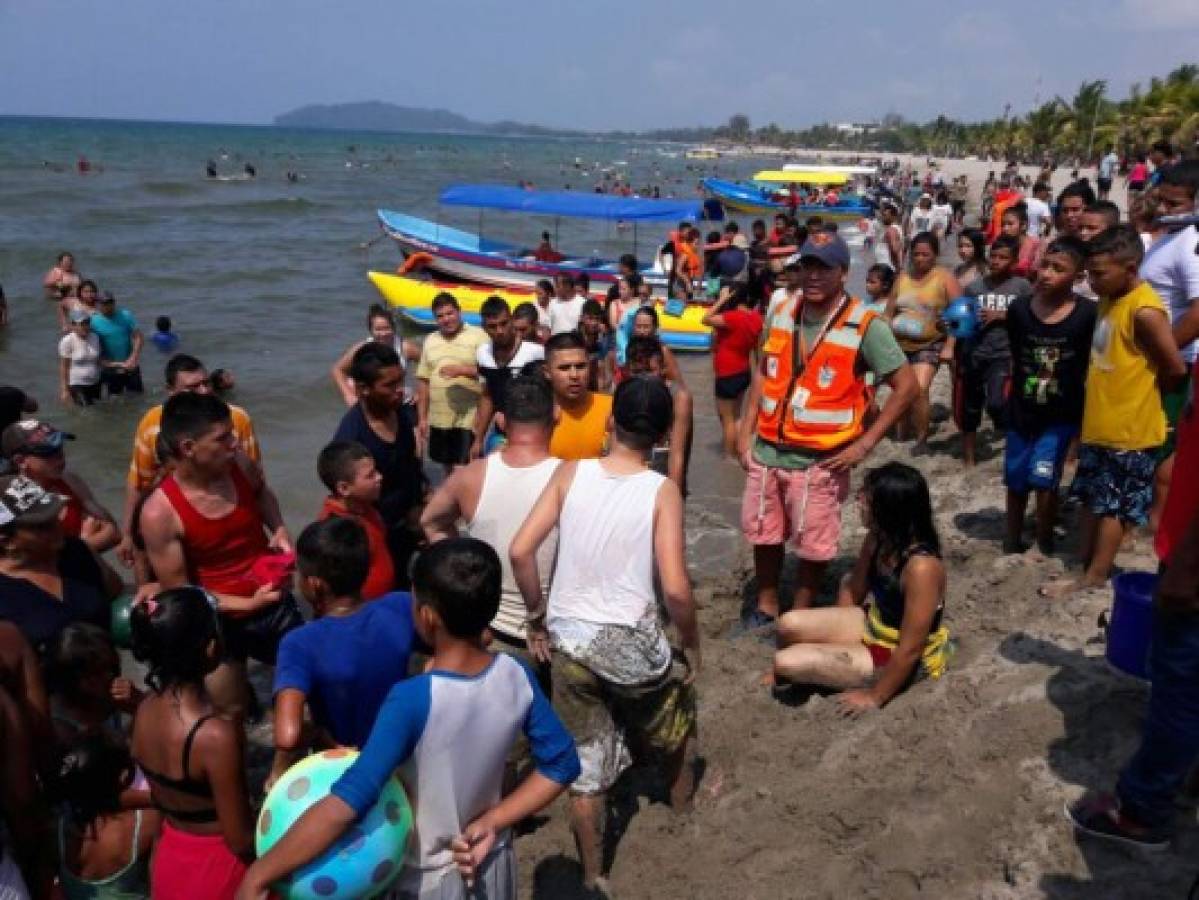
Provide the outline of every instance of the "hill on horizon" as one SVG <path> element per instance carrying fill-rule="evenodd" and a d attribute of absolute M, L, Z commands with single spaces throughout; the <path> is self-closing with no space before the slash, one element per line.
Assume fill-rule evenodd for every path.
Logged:
<path fill-rule="evenodd" d="M 441 132 L 467 134 L 579 135 L 584 132 L 554 129 L 517 122 L 482 123 L 445 109 L 434 109 L 404 106 L 382 101 L 363 101 L 346 103 L 306 105 L 277 116 L 272 120 L 275 126 L 355 131 L 408 132 Z"/>

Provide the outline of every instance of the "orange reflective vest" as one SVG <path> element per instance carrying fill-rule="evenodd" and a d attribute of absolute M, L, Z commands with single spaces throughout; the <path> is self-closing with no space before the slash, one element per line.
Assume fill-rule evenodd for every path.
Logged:
<path fill-rule="evenodd" d="M 826 453 L 840 448 L 862 435 L 864 417 L 869 404 L 868 387 L 857 367 L 863 336 L 877 314 L 867 309 L 858 299 L 848 296 L 813 347 L 801 348 L 799 321 L 801 307 L 797 298 L 784 301 L 771 311 L 763 351 L 763 386 L 756 429 L 760 438 L 776 445 Z"/>

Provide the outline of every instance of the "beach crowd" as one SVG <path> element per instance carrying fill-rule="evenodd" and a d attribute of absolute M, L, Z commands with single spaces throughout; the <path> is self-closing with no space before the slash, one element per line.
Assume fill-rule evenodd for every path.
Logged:
<path fill-rule="evenodd" d="M 1199 345 L 1199 227 L 1164 220 L 1196 211 L 1199 164 L 1158 145 L 1128 176 L 1128 214 L 1107 199 L 1119 160 L 1103 154 L 1095 188 L 1081 177 L 1051 197 L 1048 170 L 1029 185 L 1009 167 L 986 182 L 976 224 L 967 225 L 967 182 L 909 168 L 885 173 L 866 238 L 866 297 L 848 293 L 851 253 L 837 222 L 786 214 L 706 234 L 684 221 L 657 251 L 671 296 L 656 299 L 631 255 L 611 285 L 563 275 L 517 306 L 492 296 L 470 326 L 451 291 L 431 301 L 436 327 L 421 343 L 403 337 L 386 307 L 369 308 L 365 335 L 332 364 L 329 377 L 346 407 L 313 465 L 327 493 L 312 500 L 313 521 L 293 537 L 285 523 L 249 411 L 229 402 L 236 381 L 190 354 L 164 316 L 146 341 L 134 315 L 61 253 L 41 286 L 58 319 L 59 402 L 103 407 L 108 396 L 141 393 L 160 366 L 166 400 L 146 410 L 133 436 L 122 509 L 111 513 L 69 463 L 75 437 L 48 421 L 51 399 L 0 386 L 0 735 L 4 748 L 0 896 L 18 898 L 262 898 L 353 837 L 395 772 L 414 807 L 412 837 L 374 870 L 399 898 L 516 897 L 516 834 L 563 793 L 586 892 L 606 896 L 604 839 L 611 789 L 633 764 L 655 770 L 671 808 L 689 810 L 702 772 L 697 740 L 701 643 L 684 526 L 697 399 L 659 332 L 661 316 L 699 301 L 712 332 L 713 402 L 725 457 L 745 470 L 739 528 L 752 550 L 754 592 L 729 637 L 771 640 L 777 652 L 761 683 L 781 699 L 831 692 L 841 715 L 865 715 L 926 680 L 952 676 L 955 645 L 945 610 L 952 579 L 933 517 L 933 483 L 903 462 L 869 465 L 882 440 L 908 441 L 913 458 L 950 450 L 930 443 L 930 388 L 940 368 L 950 370 L 957 448 L 965 467 L 1002 444 L 1007 523 L 1002 549 L 1037 567 L 1054 555 L 1063 528 L 1078 533 L 1077 570 L 1040 588 L 1048 603 L 1109 582 L 1120 547 L 1138 533 L 1150 533 L 1160 562 L 1150 657 L 1153 679 L 1141 743 L 1111 793 L 1090 793 L 1067 811 L 1075 827 L 1092 837 L 1158 850 L 1170 845 L 1174 805 L 1199 761 L 1199 432 L 1192 374 Z M 255 852 L 256 815 L 265 792 L 311 752 L 353 747 L 356 759 L 265 853 Z M 830 591 L 826 581 L 850 502 L 868 532 L 847 575 Z M 275 752 L 264 782 L 247 767 L 247 730 L 269 719 Z M 799 559 L 793 598 L 786 607 L 779 583 L 788 551 Z M 248 675 L 272 671 L 269 717 Z M 556 254 L 545 234 L 537 258 Z"/>

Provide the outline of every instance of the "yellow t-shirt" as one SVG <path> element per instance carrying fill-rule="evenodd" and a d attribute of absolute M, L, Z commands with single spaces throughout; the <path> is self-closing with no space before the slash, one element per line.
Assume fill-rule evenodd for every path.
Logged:
<path fill-rule="evenodd" d="M 143 492 L 149 489 L 154 482 L 162 466 L 158 453 L 157 441 L 160 429 L 162 406 L 158 405 L 147 411 L 137 426 L 134 439 L 132 456 L 127 478 L 128 483 Z M 240 449 L 257 464 L 261 464 L 261 454 L 251 419 L 242 408 L 230 404 L 233 427 Z"/>
<path fill-rule="evenodd" d="M 612 395 L 591 392 L 589 403 L 583 411 L 576 413 L 563 409 L 551 437 L 549 448 L 549 455 L 564 460 L 575 460 L 597 458 L 604 452 L 607 434 L 607 424 L 612 408 Z"/>
<path fill-rule="evenodd" d="M 459 428 L 472 429 L 481 392 L 479 379 L 466 377 L 445 378 L 438 373 L 441 367 L 448 364 L 476 366 L 477 348 L 488 341 L 486 333 L 475 326 L 464 325 L 461 331 L 448 341 L 440 332 L 434 332 L 425 339 L 416 374 L 417 378 L 427 381 L 429 386 L 429 425 L 435 429 Z"/>
<path fill-rule="evenodd" d="M 1134 320 L 1139 309 L 1156 309 L 1169 319 L 1165 304 L 1148 283 L 1142 283 L 1128 294 L 1114 300 L 1100 300 L 1087 378 L 1081 436 L 1082 443 L 1117 450 L 1144 450 L 1162 446 L 1166 437 L 1166 421 L 1154 367 L 1135 341 Z"/>
<path fill-rule="evenodd" d="M 896 285 L 896 305 L 892 328 L 900 347 L 907 353 L 923 349 L 943 339 L 944 335 L 936 328 L 939 318 L 952 299 L 948 283 L 948 272 L 937 266 L 920 282 L 905 272 L 899 275 Z"/>

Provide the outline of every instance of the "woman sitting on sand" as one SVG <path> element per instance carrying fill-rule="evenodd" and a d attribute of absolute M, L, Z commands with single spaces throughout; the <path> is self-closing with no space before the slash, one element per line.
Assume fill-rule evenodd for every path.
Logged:
<path fill-rule="evenodd" d="M 860 512 L 868 533 L 852 572 L 843 579 L 835 607 L 795 610 L 778 617 L 779 649 L 774 658 L 774 680 L 842 689 L 836 700 L 844 713 L 851 714 L 882 707 L 920 676 L 941 677 L 947 661 L 948 631 L 942 624 L 946 579 L 926 481 L 915 468 L 893 461 L 868 472 L 858 496 Z"/>

